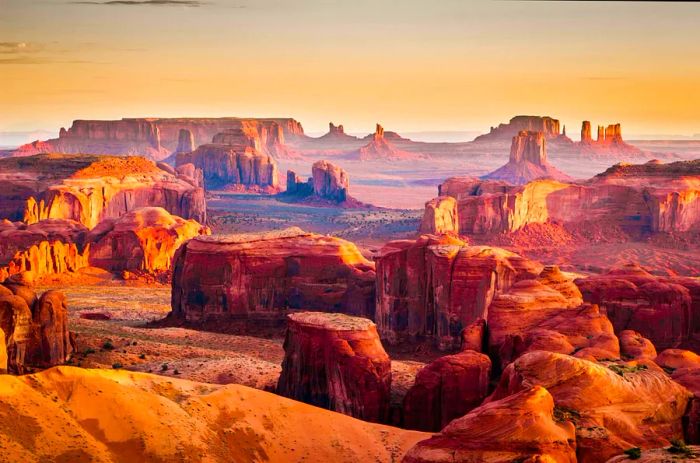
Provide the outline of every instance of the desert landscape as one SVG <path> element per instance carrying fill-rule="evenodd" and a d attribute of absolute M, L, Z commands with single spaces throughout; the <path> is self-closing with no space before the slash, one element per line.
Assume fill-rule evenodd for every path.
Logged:
<path fill-rule="evenodd" d="M 9 21 L 0 17 L 0 87 L 10 90 L 0 117 L 0 462 L 185 462 L 590 463 L 700 461 L 700 158 L 698 68 L 681 63 L 698 48 L 697 4 L 534 2 L 373 4 L 370 18 L 367 7 L 304 0 L 295 5 L 191 1 L 8 2 Z"/>

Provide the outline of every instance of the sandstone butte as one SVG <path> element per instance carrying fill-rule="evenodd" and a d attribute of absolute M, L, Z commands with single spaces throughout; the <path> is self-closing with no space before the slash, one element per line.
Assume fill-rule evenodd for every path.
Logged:
<path fill-rule="evenodd" d="M 535 386 L 546 388 L 554 399 L 555 409 L 561 419 L 575 424 L 577 461 L 581 463 L 605 461 L 633 447 L 656 448 L 669 445 L 671 440 L 683 438 L 683 418 L 692 395 L 689 391 L 669 378 L 664 371 L 651 361 L 641 362 L 619 362 L 603 364 L 562 354 L 542 351 L 526 353 L 506 368 L 496 389 L 486 403 L 494 404 Z"/>
<path fill-rule="evenodd" d="M 369 138 L 369 142 L 357 150 L 350 153 L 344 156 L 345 158 L 366 161 L 403 161 L 421 159 L 425 157 L 421 154 L 402 150 L 395 146 L 393 142 L 386 137 L 384 129 L 380 124 L 376 124 L 375 132 Z"/>
<path fill-rule="evenodd" d="M 536 180 L 521 186 L 515 186 L 499 181 L 480 180 L 467 177 L 450 178 L 440 185 L 438 197 L 427 204 L 421 227 L 422 233 L 460 233 L 466 235 L 485 235 L 516 231 L 528 225 L 556 222 L 566 227 L 580 230 L 592 227 L 607 229 L 620 229 L 632 239 L 639 239 L 659 232 L 678 233 L 700 231 L 700 160 L 662 164 L 655 160 L 640 165 L 618 164 L 584 182 L 572 183 L 546 179 Z"/>
<path fill-rule="evenodd" d="M 491 127 L 488 134 L 481 135 L 475 138 L 474 142 L 503 141 L 508 141 L 517 136 L 520 131 L 527 131 L 540 132 L 548 139 L 554 139 L 566 136 L 561 133 L 560 121 L 548 116 L 531 116 L 522 115 L 515 116 L 506 124 L 500 124 L 496 127 Z"/>
<path fill-rule="evenodd" d="M 491 180 L 501 180 L 516 185 L 521 185 L 540 178 L 548 178 L 563 181 L 573 180 L 569 176 L 552 166 L 547 159 L 547 144 L 544 132 L 520 131 L 512 140 L 509 159 L 508 163 L 481 178 Z"/>
<path fill-rule="evenodd" d="M 287 331 L 284 344 L 285 356 L 277 388 L 277 394 L 368 421 L 384 422 L 388 419 L 391 385 L 391 362 L 382 345 L 373 322 L 364 318 L 335 313 L 302 312 L 288 315 Z"/>
<path fill-rule="evenodd" d="M 0 193 L 0 216 L 13 220 L 21 220 L 29 224 L 48 219 L 67 219 L 76 221 L 91 229 L 104 219 L 117 217 L 128 211 L 147 206 L 160 206 L 172 214 L 188 219 L 194 219 L 201 223 L 206 223 L 206 203 L 203 189 L 192 184 L 189 177 L 174 175 L 159 167 L 151 161 L 138 157 L 121 157 L 85 155 L 43 154 L 29 157 L 0 159 L 0 181 L 5 187 Z"/>
<path fill-rule="evenodd" d="M 597 126 L 597 137 L 594 141 L 592 137 L 590 121 L 583 121 L 582 124 L 580 142 L 576 145 L 585 153 L 608 154 L 613 153 L 619 155 L 633 155 L 640 154 L 641 150 L 623 141 L 621 130 L 621 126 L 619 123 L 606 126 Z"/>
<path fill-rule="evenodd" d="M 615 268 L 604 274 L 576 280 L 576 284 L 581 290 L 585 301 L 597 304 L 604 308 L 616 331 L 633 330 L 648 338 L 658 349 L 674 348 L 686 345 L 700 329 L 699 309 L 700 305 L 700 281 L 694 278 L 674 277 L 656 277 L 634 263 L 621 268 Z"/>
<path fill-rule="evenodd" d="M 459 462 L 466 463 L 487 462 L 491 463 L 516 461 L 550 463 L 576 463 L 576 440 L 574 424 L 567 420 L 562 420 L 557 417 L 554 397 L 542 386 L 535 386 L 518 392 L 500 400 L 492 401 L 473 410 L 464 416 L 453 421 L 430 439 L 420 442 L 408 452 L 402 461 L 406 463 L 450 463 Z"/>
<path fill-rule="evenodd" d="M 461 341 L 461 331 L 476 320 L 486 318 L 491 301 L 500 292 L 505 291 L 518 280 L 532 278 L 540 273 L 542 266 L 503 249 L 484 246 L 470 246 L 462 240 L 446 235 L 440 236 L 424 235 L 415 240 L 400 240 L 387 243 L 376 257 L 376 321 L 380 335 L 389 343 L 398 343 L 411 340 L 432 339 L 439 348 L 446 350 L 459 348 Z"/>
<path fill-rule="evenodd" d="M 230 320 L 260 317 L 281 319 L 288 309 L 298 309 L 344 313 L 374 319 L 375 279 L 374 264 L 363 257 L 355 245 L 342 239 L 305 232 L 298 228 L 291 228 L 275 232 L 220 236 L 198 236 L 185 243 L 175 255 L 172 282 L 172 316 L 195 322 Z"/>
<path fill-rule="evenodd" d="M 131 461 L 200 461 L 204 455 L 211 462 L 254 461 L 287 462 L 291 460 L 348 462 L 375 461 L 383 463 L 397 462 L 411 446 L 430 435 L 366 422 L 241 385 L 214 385 L 121 370 L 95 370 L 61 366 L 27 376 L 0 376 L 0 410 L 10 411 L 11 426 L 5 426 L 0 438 L 4 462 L 13 463 L 43 460 L 50 461 L 91 461 L 108 463 Z"/>
<path fill-rule="evenodd" d="M 71 334 L 68 330 L 68 311 L 64 294 L 54 290 L 45 291 L 39 298 L 30 287 L 13 284 L 0 285 L 0 358 L 0 373 L 8 372 L 18 374 L 25 373 L 29 367 L 44 368 L 62 364 L 71 358 L 74 348 L 74 342 Z"/>
<path fill-rule="evenodd" d="M 340 205 L 347 208 L 364 207 L 371 207 L 350 196 L 350 180 L 349 175 L 344 169 L 325 160 L 321 160 L 314 163 L 312 167 L 312 176 L 305 181 L 290 169 L 287 173 L 287 184 L 284 196 L 294 201 L 302 201 L 317 204 L 325 204 Z"/>
<path fill-rule="evenodd" d="M 148 273 L 164 272 L 170 269 L 174 254 L 181 245 L 192 237 L 211 234 L 210 229 L 191 219 L 186 220 L 168 213 L 165 209 L 158 207 L 146 207 L 130 212 L 118 218 L 104 220 L 87 235 L 89 246 L 89 265 L 112 271 L 136 270 Z"/>
<path fill-rule="evenodd" d="M 179 167 L 187 164 L 191 164 L 202 170 L 204 182 L 207 189 L 235 189 L 275 193 L 279 190 L 278 169 L 277 164 L 271 155 L 262 152 L 257 132 L 248 128 L 244 127 L 237 129 L 230 129 L 214 136 L 211 143 L 202 145 L 193 151 L 178 153 L 175 157 L 175 165 Z"/>
<path fill-rule="evenodd" d="M 25 156 L 44 153 L 87 153 L 121 155 L 127 154 L 144 156 L 157 160 L 165 159 L 173 153 L 183 152 L 180 137 L 181 130 L 188 131 L 192 139 L 191 147 L 209 142 L 215 135 L 228 130 L 245 130 L 256 139 L 256 147 L 266 155 L 284 157 L 288 150 L 285 146 L 285 137 L 292 139 L 305 138 L 304 132 L 300 123 L 290 118 L 262 119 L 226 117 L 219 118 L 138 118 L 115 120 L 76 120 L 68 130 L 61 128 L 58 138 L 45 141 L 37 141 L 20 147 L 11 154 L 15 156 Z"/>

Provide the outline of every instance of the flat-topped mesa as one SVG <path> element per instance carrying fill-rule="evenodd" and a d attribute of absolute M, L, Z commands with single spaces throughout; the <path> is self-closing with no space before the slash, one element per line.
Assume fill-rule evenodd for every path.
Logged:
<path fill-rule="evenodd" d="M 194 151 L 195 148 L 194 137 L 191 131 L 187 129 L 180 129 L 178 137 L 178 143 L 175 153 L 186 153 Z"/>
<path fill-rule="evenodd" d="M 171 213 L 187 219 L 194 219 L 201 223 L 206 223 L 206 202 L 203 189 L 170 169 L 157 166 L 154 162 L 138 157 L 86 155 L 44 154 L 19 158 L 7 158 L 0 160 L 0 182 L 4 187 L 0 193 L 0 216 L 15 220 L 22 220 L 29 224 L 48 219 L 68 219 L 81 223 L 90 229 L 106 218 L 117 217 L 129 211 L 146 206 L 159 206 Z"/>
<path fill-rule="evenodd" d="M 211 144 L 202 145 L 192 152 L 178 154 L 176 158 L 176 166 L 191 164 L 202 171 L 206 189 L 227 189 L 253 191 L 268 193 L 275 193 L 279 191 L 277 162 L 269 155 L 263 153 L 258 149 L 261 145 L 257 133 L 244 127 L 225 131 L 214 136 Z"/>
<path fill-rule="evenodd" d="M 421 232 L 439 233 L 455 229 L 465 235 L 485 235 L 493 233 L 514 232 L 528 225 L 556 222 L 567 229 L 583 230 L 589 227 L 594 230 L 609 230 L 618 234 L 623 233 L 631 239 L 643 239 L 651 234 L 662 232 L 693 232 L 700 229 L 700 160 L 663 164 L 656 161 L 637 165 L 619 164 L 585 182 L 577 183 L 545 179 L 538 179 L 521 186 L 514 186 L 499 182 L 480 180 L 469 177 L 447 179 L 439 189 L 440 195 L 453 197 L 457 201 L 456 214 L 434 214 L 443 199 L 439 198 L 426 206 Z M 443 222 L 452 216 L 452 224 Z"/>
<path fill-rule="evenodd" d="M 523 184 L 539 178 L 550 178 L 562 181 L 571 180 L 569 176 L 550 165 L 547 160 L 546 137 L 542 132 L 520 131 L 512 140 L 509 162 L 500 168 L 484 176 L 484 179 L 502 180 L 514 184 Z"/>
<path fill-rule="evenodd" d="M 89 246 L 89 265 L 112 271 L 127 271 L 154 274 L 169 270 L 176 250 L 187 240 L 195 236 L 211 234 L 210 229 L 193 220 L 186 220 L 170 214 L 161 207 L 147 207 L 133 211 L 115 219 L 108 219 L 102 222 L 89 233 L 87 239 Z"/>
<path fill-rule="evenodd" d="M 368 319 L 333 313 L 304 312 L 289 315 L 284 345 L 285 355 L 277 388 L 277 394 L 368 421 L 385 422 L 388 417 L 391 383 L 391 362 L 380 341 L 374 323 Z"/>
<path fill-rule="evenodd" d="M 486 134 L 476 137 L 474 141 L 480 142 L 484 141 L 505 141 L 511 139 L 522 131 L 527 131 L 542 132 L 545 138 L 550 139 L 565 138 L 560 132 L 560 124 L 559 120 L 546 116 L 521 116 L 512 117 L 508 124 L 501 124 L 497 127 L 491 127 L 490 132 Z"/>
<path fill-rule="evenodd" d="M 401 240 L 387 243 L 375 259 L 377 280 L 376 321 L 381 338 L 392 344 L 418 340 L 430 340 L 441 350 L 459 349 L 462 329 L 480 319 L 485 319 L 494 296 L 509 288 L 520 279 L 532 278 L 541 272 L 542 266 L 503 249 L 483 246 L 468 246 L 466 242 L 448 235 L 438 236 L 425 235 L 415 241 Z"/>
<path fill-rule="evenodd" d="M 275 232 L 239 235 L 196 237 L 181 246 L 174 259 L 172 286 L 172 315 L 193 322 L 206 322 L 210 320 L 231 320 L 257 317 L 279 319 L 291 308 L 343 313 L 374 318 L 375 279 L 374 264 L 365 259 L 353 243 L 337 238 L 309 233 L 295 227 Z"/>
<path fill-rule="evenodd" d="M 290 118 L 244 118 L 226 117 L 224 118 L 136 118 L 106 121 L 92 121 L 76 120 L 68 130 L 62 128 L 58 138 L 41 142 L 39 141 L 23 146 L 14 151 L 13 156 L 23 156 L 49 152 L 68 153 L 89 153 L 122 155 L 126 154 L 147 156 L 156 160 L 162 160 L 178 150 L 180 139 L 180 129 L 189 130 L 193 138 L 194 146 L 207 142 L 215 135 L 229 129 L 250 128 L 256 132 L 261 144 L 260 150 L 266 154 L 274 156 L 285 151 L 279 148 L 286 138 L 305 137 L 300 123 Z"/>

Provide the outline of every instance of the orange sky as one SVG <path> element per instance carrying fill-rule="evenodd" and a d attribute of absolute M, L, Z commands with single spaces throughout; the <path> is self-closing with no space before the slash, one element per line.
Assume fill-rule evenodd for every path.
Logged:
<path fill-rule="evenodd" d="M 42 128 L 56 130 L 77 118 L 113 118 L 140 116 L 291 116 L 301 121 L 308 132 L 323 131 L 330 120 L 343 124 L 349 132 L 370 132 L 376 120 L 397 131 L 450 130 L 484 130 L 517 114 L 547 114 L 561 119 L 571 134 L 578 132 L 582 118 L 597 124 L 622 122 L 624 134 L 700 134 L 700 4 L 535 2 L 389 1 L 190 1 L 190 5 L 102 4 L 105 0 L 75 2 L 60 0 L 0 0 L 0 131 Z"/>

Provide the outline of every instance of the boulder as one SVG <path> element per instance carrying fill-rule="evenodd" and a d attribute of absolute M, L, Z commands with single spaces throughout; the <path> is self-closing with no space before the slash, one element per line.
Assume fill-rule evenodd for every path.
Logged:
<path fill-rule="evenodd" d="M 10 296 L 0 296 L 0 330 L 2 330 L 5 336 L 6 351 L 7 359 L 7 368 L 10 373 L 21 374 L 25 372 L 27 357 L 26 359 L 27 349 L 32 337 L 32 313 L 25 299 L 16 295 Z"/>
<path fill-rule="evenodd" d="M 193 322 L 201 322 L 209 320 L 228 320 L 257 317 L 270 318 L 282 318 L 288 309 L 303 309 L 343 313 L 374 318 L 375 280 L 374 264 L 365 259 L 353 243 L 337 238 L 304 232 L 297 227 L 275 232 L 221 236 L 196 236 L 181 246 L 174 259 L 172 286 L 172 315 Z"/>
<path fill-rule="evenodd" d="M 404 399 L 403 406 L 404 427 L 424 431 L 439 431 L 451 421 L 464 415 L 481 404 L 488 394 L 491 362 L 488 356 L 472 351 L 467 350 L 457 354 L 441 357 L 428 364 L 417 373 L 415 383 L 408 391 Z"/>
<path fill-rule="evenodd" d="M 368 421 L 381 422 L 388 418 L 391 382 L 391 362 L 380 341 L 374 323 L 367 319 L 339 314 L 304 312 L 289 315 L 286 335 L 284 344 L 285 354 L 277 390 L 280 395 Z"/>
<path fill-rule="evenodd" d="M 73 346 L 68 328 L 68 312 L 66 298 L 61 291 L 50 290 L 43 293 L 34 305 L 32 317 L 33 321 L 33 333 L 27 354 L 27 362 L 33 366 L 44 368 L 63 364 L 70 358 L 73 352 Z"/>
<path fill-rule="evenodd" d="M 619 333 L 620 351 L 623 359 L 635 359 L 633 360 L 647 359 L 654 360 L 657 356 L 657 352 L 655 347 L 650 340 L 646 339 L 639 333 L 633 330 L 625 330 Z"/>
<path fill-rule="evenodd" d="M 536 386 L 505 398 L 480 406 L 464 416 L 453 421 L 432 438 L 420 442 L 408 452 L 402 461 L 406 463 L 499 463 L 521 461 L 525 462 L 558 463 L 577 463 L 576 453 L 575 430 L 571 422 L 558 418 L 552 396 L 544 387 Z"/>

